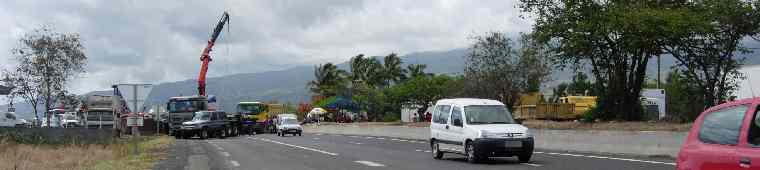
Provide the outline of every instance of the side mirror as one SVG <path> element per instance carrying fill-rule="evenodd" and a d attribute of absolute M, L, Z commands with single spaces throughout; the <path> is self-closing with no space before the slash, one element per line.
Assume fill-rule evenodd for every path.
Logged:
<path fill-rule="evenodd" d="M 453 125 L 456 126 L 463 126 L 462 120 L 460 119 L 454 119 L 453 121 Z"/>

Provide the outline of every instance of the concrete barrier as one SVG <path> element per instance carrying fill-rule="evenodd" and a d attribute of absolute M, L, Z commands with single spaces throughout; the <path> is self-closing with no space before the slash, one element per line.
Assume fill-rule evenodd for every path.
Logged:
<path fill-rule="evenodd" d="M 70 144 L 74 143 L 79 144 L 103 144 L 112 142 L 114 139 L 114 134 L 112 129 L 96 129 L 74 128 L 0 128 L 0 136 L 5 136 L 13 138 L 16 142 L 34 144 Z"/>
<path fill-rule="evenodd" d="M 646 131 L 595 131 L 573 130 L 557 130 L 531 129 L 536 139 L 536 147 L 542 149 L 581 152 L 600 153 L 623 154 L 629 154 L 649 156 L 665 156 L 676 157 L 677 154 L 687 134 L 686 132 Z M 341 125 L 329 125 L 317 126 L 309 125 L 305 126 L 305 131 L 311 133 L 345 134 L 356 135 L 382 136 L 391 137 L 424 140 L 429 139 L 430 131 L 428 127 L 384 126 L 373 125 L 367 126 L 361 126 L 354 124 L 345 124 Z"/>

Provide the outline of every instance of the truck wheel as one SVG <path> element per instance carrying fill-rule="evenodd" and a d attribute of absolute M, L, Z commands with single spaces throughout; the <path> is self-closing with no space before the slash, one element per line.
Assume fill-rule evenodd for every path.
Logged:
<path fill-rule="evenodd" d="M 228 132 L 226 128 L 224 128 L 220 131 L 219 136 L 220 137 L 218 138 L 223 139 L 227 137 L 227 132 Z"/>
<path fill-rule="evenodd" d="M 205 128 L 201 130 L 200 135 L 199 135 L 201 139 L 207 139 L 209 138 L 209 134 L 207 128 L 206 130 Z"/>
<path fill-rule="evenodd" d="M 298 133 L 298 136 L 302 136 L 302 133 Z"/>

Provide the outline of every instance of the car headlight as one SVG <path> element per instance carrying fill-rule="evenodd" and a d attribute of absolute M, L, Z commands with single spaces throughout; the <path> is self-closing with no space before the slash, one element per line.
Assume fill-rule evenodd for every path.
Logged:
<path fill-rule="evenodd" d="M 490 132 L 485 130 L 481 130 L 480 133 L 480 138 L 490 138 L 498 136 L 496 135 L 498 134 L 492 133 Z"/>
<path fill-rule="evenodd" d="M 534 136 L 531 130 L 529 129 L 527 129 L 525 133 L 526 138 L 530 138 L 534 137 Z"/>

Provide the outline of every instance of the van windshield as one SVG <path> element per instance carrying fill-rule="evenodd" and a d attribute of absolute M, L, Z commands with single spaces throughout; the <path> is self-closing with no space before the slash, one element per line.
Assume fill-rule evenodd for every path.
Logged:
<path fill-rule="evenodd" d="M 515 122 L 510 113 L 504 106 L 498 105 L 472 105 L 468 106 L 465 106 L 464 109 L 466 120 L 468 124 L 514 124 Z"/>

